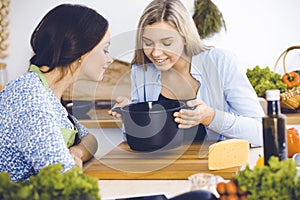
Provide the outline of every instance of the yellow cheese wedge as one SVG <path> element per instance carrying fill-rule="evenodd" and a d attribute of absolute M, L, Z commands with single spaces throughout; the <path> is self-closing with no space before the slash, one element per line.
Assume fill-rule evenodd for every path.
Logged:
<path fill-rule="evenodd" d="M 209 146 L 208 161 L 208 166 L 209 170 L 217 170 L 234 167 L 245 165 L 248 161 L 249 149 L 250 148 L 249 143 L 247 140 L 237 139 L 230 139 L 222 141 L 216 143 Z"/>

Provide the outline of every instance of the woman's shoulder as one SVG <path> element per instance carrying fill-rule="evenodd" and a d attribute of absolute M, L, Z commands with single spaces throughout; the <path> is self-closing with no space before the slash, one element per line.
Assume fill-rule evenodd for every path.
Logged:
<path fill-rule="evenodd" d="M 237 58 L 234 52 L 226 49 L 218 48 L 210 48 L 208 49 L 207 49 L 194 56 L 193 57 L 192 61 L 194 65 L 199 66 L 204 65 L 202 66 L 207 66 L 207 65 L 211 66 L 211 68 L 215 66 L 216 68 L 220 68 L 224 69 L 232 63 L 237 63 Z"/>
<path fill-rule="evenodd" d="M 20 91 L 27 92 L 31 91 L 32 92 L 36 91 L 37 87 L 39 87 L 39 84 L 36 84 L 39 82 L 39 78 L 37 74 L 30 72 L 26 72 L 28 73 L 25 73 L 14 80 L 8 83 L 7 86 L 8 87 L 10 91 Z"/>
<path fill-rule="evenodd" d="M 26 87 L 33 86 L 32 84 L 33 82 L 37 82 L 38 79 L 39 81 L 38 75 L 34 74 L 36 73 L 29 72 L 27 72 L 23 74 L 17 78 L 9 82 L 7 85 L 11 87 L 14 86 L 14 87 L 18 86 L 18 88 L 21 87 Z"/>
<path fill-rule="evenodd" d="M 235 53 L 232 51 L 227 49 L 212 47 L 210 48 L 209 48 L 200 52 L 200 53 L 194 56 L 194 57 L 198 57 L 201 58 L 206 57 L 212 59 L 220 59 L 233 58 L 235 57 Z"/>
<path fill-rule="evenodd" d="M 43 99 L 46 94 L 43 90 L 43 86 L 40 82 L 39 76 L 34 73 L 30 72 L 26 73 L 25 73 L 14 80 L 10 81 L 6 86 L 4 90 L 2 95 L 3 95 L 7 98 L 13 98 L 16 100 L 18 99 L 22 101 L 27 99 L 33 102 L 34 101 L 38 99 Z"/>

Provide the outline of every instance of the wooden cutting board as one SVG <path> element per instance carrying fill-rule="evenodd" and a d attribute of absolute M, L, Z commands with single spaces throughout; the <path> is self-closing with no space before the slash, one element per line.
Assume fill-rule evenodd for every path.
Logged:
<path fill-rule="evenodd" d="M 175 180 L 183 179 L 187 179 L 190 175 L 198 173 L 209 173 L 222 176 L 223 178 L 227 179 L 231 178 L 239 171 L 240 167 L 237 167 L 220 170 L 208 170 L 208 156 L 199 158 L 199 151 L 203 152 L 207 151 L 207 146 L 203 146 L 199 143 L 185 144 L 174 149 L 154 152 L 139 152 L 131 150 L 127 144 L 128 143 L 123 142 L 102 158 L 98 159 L 94 158 L 84 164 L 83 172 L 88 175 L 104 180 L 104 179 L 115 180 L 146 179 L 177 179 Z"/>

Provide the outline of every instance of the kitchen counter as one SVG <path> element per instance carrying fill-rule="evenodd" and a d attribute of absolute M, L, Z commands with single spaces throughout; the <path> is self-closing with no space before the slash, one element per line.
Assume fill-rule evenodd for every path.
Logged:
<path fill-rule="evenodd" d="M 122 127 L 122 121 L 121 119 L 117 119 L 108 114 L 108 108 L 100 109 L 95 108 L 97 109 L 92 109 L 87 113 L 87 117 L 84 119 L 80 119 L 79 117 L 79 122 L 83 125 L 88 128 L 117 128 Z"/>
<path fill-rule="evenodd" d="M 299 126 L 300 122 L 300 113 L 288 113 L 290 114 L 285 114 L 287 118 L 287 125 L 294 125 L 298 124 Z"/>
<path fill-rule="evenodd" d="M 101 199 L 105 200 L 118 198 L 123 197 L 133 197 L 146 195 L 157 194 L 165 194 L 169 198 L 173 197 L 180 194 L 190 191 L 190 187 L 191 187 L 190 183 L 188 179 L 176 180 L 101 180 L 101 178 L 98 182 L 100 190 Z M 248 159 L 248 163 L 250 167 L 254 166 L 259 155 L 263 153 L 263 148 L 251 148 Z"/>
<path fill-rule="evenodd" d="M 130 149 L 129 145 L 125 141 L 117 146 L 111 151 L 104 156 L 98 159 L 94 158 L 85 164 L 83 171 L 84 173 L 102 180 L 106 179 L 111 180 L 117 179 L 128 180 L 159 180 L 185 180 L 193 174 L 200 173 L 209 173 L 221 176 L 224 178 L 229 179 L 239 172 L 240 167 L 235 167 L 218 170 L 208 170 L 208 148 L 211 143 L 203 144 L 199 142 L 195 142 L 191 144 L 191 142 L 185 142 L 178 147 L 167 150 L 161 150 L 150 152 L 138 152 Z"/>

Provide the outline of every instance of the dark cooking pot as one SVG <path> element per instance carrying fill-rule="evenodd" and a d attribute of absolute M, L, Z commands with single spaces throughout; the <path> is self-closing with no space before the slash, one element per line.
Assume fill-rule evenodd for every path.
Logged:
<path fill-rule="evenodd" d="M 151 101 L 149 102 L 135 103 L 127 105 L 123 107 L 114 108 L 113 111 L 120 113 L 122 117 L 124 125 L 127 142 L 131 149 L 139 151 L 152 151 L 164 148 L 168 149 L 174 148 L 182 144 L 183 138 L 183 130 L 178 128 L 178 124 L 174 122 L 174 118 L 173 113 L 179 110 L 185 106 L 184 102 L 168 101 Z"/>

